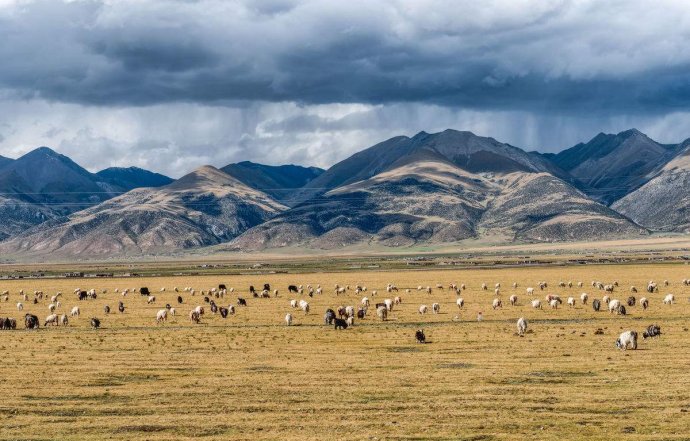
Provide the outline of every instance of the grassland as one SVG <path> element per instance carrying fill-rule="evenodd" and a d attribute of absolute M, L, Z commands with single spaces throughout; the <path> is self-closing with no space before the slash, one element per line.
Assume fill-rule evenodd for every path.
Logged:
<path fill-rule="evenodd" d="M 335 439 L 429 440 L 596 439 L 665 440 L 690 438 L 690 322 L 690 289 L 679 282 L 690 275 L 690 267 L 679 264 L 659 264 L 423 271 L 382 271 L 257 275 L 217 275 L 89 280 L 0 280 L 0 289 L 11 291 L 9 302 L 0 304 L 0 316 L 22 317 L 27 311 L 46 318 L 48 300 L 17 312 L 18 291 L 65 292 L 60 313 L 78 304 L 83 313 L 66 327 L 35 330 L 0 331 L 0 345 L 4 360 L 0 384 L 0 439 L 123 440 L 229 439 L 244 440 L 312 440 Z M 401 288 L 402 303 L 385 323 L 369 317 L 344 332 L 322 325 L 325 308 L 359 303 L 354 293 L 335 298 L 333 284 L 362 284 L 380 293 L 371 300 L 382 301 L 389 281 Z M 643 288 L 649 279 L 670 281 L 670 286 L 651 296 L 648 311 L 633 306 L 626 317 L 594 312 L 578 302 L 581 291 L 600 298 L 602 294 L 590 286 L 592 280 L 621 282 L 614 298 L 627 299 L 630 284 Z M 208 289 L 221 283 L 234 287 L 250 304 L 225 320 L 207 313 L 201 325 L 190 324 L 186 317 L 192 307 L 203 303 L 202 297 L 182 293 L 186 304 L 177 306 L 173 286 Z M 547 292 L 578 297 L 577 308 L 534 310 L 528 306 L 524 288 L 541 280 L 551 283 Z M 618 351 L 613 342 L 624 329 L 640 330 L 652 323 L 660 323 L 664 336 L 653 341 L 641 341 L 638 351 Z M 289 307 L 288 283 L 324 285 L 326 294 L 310 299 L 312 314 L 305 315 Z M 514 291 L 519 295 L 519 306 L 492 311 L 493 292 L 480 290 L 481 283 L 501 282 L 504 304 Z M 418 285 L 466 283 L 464 310 L 458 312 L 455 293 L 437 289 L 430 295 L 415 291 Z M 152 306 L 140 295 L 120 296 L 114 288 L 168 288 Z M 269 283 L 280 290 L 279 298 L 250 299 L 247 286 Z M 110 291 L 96 300 L 78 302 L 71 291 L 78 287 Z M 163 325 L 155 325 L 155 313 L 167 302 L 176 307 L 179 315 Z M 515 335 L 515 320 L 522 315 L 530 321 L 530 332 L 522 338 Z M 418 315 L 419 304 L 441 303 L 441 314 Z M 414 330 L 424 327 L 430 344 L 415 344 Z M 585 288 L 556 288 L 560 281 L 584 281 Z M 676 295 L 676 305 L 662 305 L 661 298 L 670 291 Z M 88 321 L 93 315 L 102 319 L 102 329 L 90 330 Z M 282 320 L 288 311 L 295 315 L 295 325 L 287 329 Z M 128 307 L 124 315 L 115 311 L 119 299 Z M 105 315 L 102 308 L 107 304 L 116 312 Z M 218 304 L 235 303 L 236 294 Z M 477 312 L 483 311 L 484 322 L 476 322 Z"/>

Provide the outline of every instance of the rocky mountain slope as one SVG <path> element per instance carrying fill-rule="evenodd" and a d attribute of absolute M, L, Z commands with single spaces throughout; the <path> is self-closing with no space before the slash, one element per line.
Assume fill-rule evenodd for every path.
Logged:
<path fill-rule="evenodd" d="M 267 220 L 286 208 L 267 195 L 249 187 L 217 169 L 207 166 L 198 169 L 169 185 L 155 189 L 137 189 L 90 208 L 63 218 L 44 223 L 0 244 L 0 252 L 29 255 L 41 254 L 98 257 L 171 251 L 216 244 L 233 238 L 244 231 Z"/>
<path fill-rule="evenodd" d="M 270 195 L 276 199 L 282 201 L 289 201 L 296 190 L 304 187 L 324 172 L 324 170 L 316 167 L 306 167 L 291 165 L 271 166 L 246 161 L 234 164 L 230 164 L 220 169 L 247 185 Z"/>
<path fill-rule="evenodd" d="M 337 164 L 310 183 L 311 190 L 303 192 L 304 201 L 266 223 L 249 230 L 230 244 L 229 248 L 239 250 L 304 245 L 320 248 L 332 248 L 359 243 L 375 243 L 387 246 L 405 246 L 421 243 L 455 242 L 470 238 L 491 238 L 501 241 L 540 241 L 579 240 L 641 235 L 646 231 L 610 209 L 592 200 L 569 184 L 550 173 L 558 169 L 539 155 L 532 155 L 514 147 L 468 133 L 449 130 L 438 134 L 421 133 L 412 138 L 398 137 L 377 145 Z M 313 188 L 334 188 L 318 194 Z"/>
<path fill-rule="evenodd" d="M 643 185 L 653 177 L 656 170 L 674 157 L 678 150 L 678 146 L 657 143 L 636 129 L 632 129 L 614 135 L 601 133 L 588 142 L 579 144 L 550 157 L 551 161 L 574 177 L 584 191 L 591 197 L 608 205 Z"/>
<path fill-rule="evenodd" d="M 658 231 L 690 233 L 690 142 L 685 142 L 681 147 L 680 153 L 660 170 L 657 176 L 640 188 L 624 197 L 613 204 L 612 208 L 627 216 L 639 224 Z"/>

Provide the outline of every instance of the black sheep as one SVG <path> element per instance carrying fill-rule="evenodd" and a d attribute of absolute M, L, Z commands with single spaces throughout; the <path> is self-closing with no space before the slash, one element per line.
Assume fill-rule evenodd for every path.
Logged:
<path fill-rule="evenodd" d="M 335 312 L 331 309 L 327 309 L 327 310 L 324 316 L 324 323 L 328 325 L 331 325 L 336 318 L 336 316 Z"/>
<path fill-rule="evenodd" d="M 80 291 L 78 295 L 78 297 L 80 301 L 85 300 L 88 298 L 88 293 L 85 291 Z"/>
<path fill-rule="evenodd" d="M 105 305 L 104 308 L 104 312 L 105 314 L 109 314 L 110 312 L 110 307 L 107 305 Z"/>
<path fill-rule="evenodd" d="M 255 289 L 253 285 L 252 284 L 249 288 L 249 292 L 253 294 L 255 294 Z"/>
<path fill-rule="evenodd" d="M 366 314 L 366 312 L 364 308 L 359 308 L 357 312 L 357 318 L 360 319 L 364 319 Z"/>
<path fill-rule="evenodd" d="M 206 303 L 210 303 L 210 301 L 209 297 L 205 296 L 207 297 L 204 297 L 204 302 Z"/>
<path fill-rule="evenodd" d="M 335 318 L 334 321 L 334 327 L 336 330 L 341 329 L 347 329 L 348 325 L 346 321 L 346 320 Z"/>
<path fill-rule="evenodd" d="M 93 329 L 98 329 L 100 326 L 100 320 L 97 318 L 92 318 L 91 321 L 91 325 Z"/>
<path fill-rule="evenodd" d="M 288 291 L 291 293 L 298 293 L 298 289 L 297 286 L 293 285 L 289 285 L 288 287 Z"/>
<path fill-rule="evenodd" d="M 26 329 L 37 329 L 40 327 L 40 323 L 38 317 L 35 315 L 30 314 L 26 314 L 25 317 L 25 325 Z"/>
<path fill-rule="evenodd" d="M 415 334 L 416 341 L 419 343 L 426 343 L 426 337 L 423 331 L 424 330 L 419 329 L 421 330 L 417 330 Z"/>
<path fill-rule="evenodd" d="M 240 306 L 247 306 L 247 303 L 245 299 L 243 298 L 238 298 L 237 304 Z"/>
<path fill-rule="evenodd" d="M 270 285 L 269 283 L 265 283 L 263 286 L 263 288 L 264 290 L 269 291 L 271 290 Z"/>
<path fill-rule="evenodd" d="M 595 299 L 592 303 L 592 307 L 595 312 L 598 312 L 600 309 L 601 304 L 599 300 L 597 299 Z"/>
<path fill-rule="evenodd" d="M 618 309 L 618 314 L 622 315 L 626 315 L 627 312 L 625 307 L 624 305 L 620 305 Z"/>
<path fill-rule="evenodd" d="M 634 296 L 630 296 L 627 300 L 627 305 L 630 307 L 634 306 L 636 302 L 636 298 Z"/>
<path fill-rule="evenodd" d="M 143 287 L 141 288 L 140 289 L 140 295 L 143 296 L 149 296 L 150 294 L 150 292 L 148 288 L 147 287 Z"/>
<path fill-rule="evenodd" d="M 125 307 L 122 301 L 120 301 L 118 305 L 118 309 L 120 313 L 124 313 Z"/>
<path fill-rule="evenodd" d="M 171 310 L 171 306 L 170 304 L 166 304 L 165 306 L 165 310 L 166 308 L 169 312 Z"/>
<path fill-rule="evenodd" d="M 657 325 L 653 324 L 653 325 L 648 326 L 646 330 L 643 333 L 643 339 L 656 337 L 661 335 L 660 327 Z"/>
<path fill-rule="evenodd" d="M 216 313 L 218 312 L 218 308 L 216 304 L 212 301 L 210 305 L 211 312 L 215 314 Z"/>
<path fill-rule="evenodd" d="M 225 319 L 228 315 L 228 308 L 222 307 L 220 307 L 219 310 L 221 317 Z"/>
<path fill-rule="evenodd" d="M 177 297 L 178 304 L 182 304 L 183 302 L 183 298 L 180 296 Z"/>
<path fill-rule="evenodd" d="M 219 284 L 218 289 L 221 290 L 225 290 L 227 289 L 225 284 Z"/>

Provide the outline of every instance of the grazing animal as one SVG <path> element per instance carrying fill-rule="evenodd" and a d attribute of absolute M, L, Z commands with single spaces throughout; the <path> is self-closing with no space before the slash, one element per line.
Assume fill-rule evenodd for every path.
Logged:
<path fill-rule="evenodd" d="M 378 307 L 377 310 L 377 315 L 379 319 L 383 321 L 387 320 L 388 311 L 385 307 Z"/>
<path fill-rule="evenodd" d="M 335 318 L 337 319 L 334 319 L 334 327 L 336 330 L 340 329 L 342 330 L 347 329 L 348 325 L 347 321 L 339 318 Z"/>
<path fill-rule="evenodd" d="M 433 303 L 432 306 L 432 311 L 434 314 L 438 314 L 440 311 L 440 307 L 439 303 Z"/>
<path fill-rule="evenodd" d="M 492 307 L 495 311 L 495 309 L 502 308 L 502 301 L 499 299 L 494 299 L 492 303 Z"/>
<path fill-rule="evenodd" d="M 517 303 L 518 299 L 517 295 L 511 295 L 509 299 L 511 306 L 515 306 Z"/>
<path fill-rule="evenodd" d="M 582 293 L 580 297 L 581 301 L 584 304 L 582 305 L 587 305 L 588 298 L 588 294 L 586 293 Z"/>
<path fill-rule="evenodd" d="M 464 299 L 462 298 L 458 298 L 456 301 L 456 303 L 459 309 L 461 309 L 464 305 Z"/>
<path fill-rule="evenodd" d="M 177 297 L 178 304 L 182 304 L 183 302 L 183 298 L 180 296 Z"/>
<path fill-rule="evenodd" d="M 421 305 L 418 310 L 419 314 L 426 314 L 428 309 L 427 305 Z"/>
<path fill-rule="evenodd" d="M 105 314 L 109 314 L 110 312 L 110 307 L 107 305 L 105 305 L 104 308 L 104 312 Z"/>
<path fill-rule="evenodd" d="M 190 321 L 195 324 L 199 324 L 200 322 L 200 315 L 197 311 L 193 310 L 191 310 L 189 315 Z"/>
<path fill-rule="evenodd" d="M 30 314 L 26 314 L 25 317 L 25 328 L 28 329 L 38 329 L 40 325 L 39 318 L 35 315 Z"/>
<path fill-rule="evenodd" d="M 80 315 L 80 310 L 78 306 L 76 306 L 72 308 L 70 312 L 70 316 L 75 317 Z"/>
<path fill-rule="evenodd" d="M 626 331 L 620 334 L 619 338 L 616 341 L 616 347 L 620 349 L 625 351 L 629 348 L 635 350 L 637 349 L 637 341 L 638 335 L 636 331 Z"/>
<path fill-rule="evenodd" d="M 68 324 L 68 318 L 66 314 L 62 314 L 60 318 L 60 324 L 63 326 L 67 326 Z"/>
<path fill-rule="evenodd" d="M 149 296 L 147 300 L 147 304 L 149 304 L 154 303 L 156 299 L 155 296 Z"/>
<path fill-rule="evenodd" d="M 635 306 L 636 302 L 636 298 L 633 296 L 629 296 L 627 300 L 627 305 L 630 307 Z"/>
<path fill-rule="evenodd" d="M 531 303 L 532 307 L 536 309 L 540 309 L 542 308 L 541 301 L 538 299 L 533 299 Z"/>
<path fill-rule="evenodd" d="M 238 298 L 237 302 L 238 306 L 247 306 L 247 303 L 245 299 L 243 298 Z"/>
<path fill-rule="evenodd" d="M 93 329 L 97 329 L 99 328 L 101 323 L 99 319 L 97 318 L 92 318 L 91 321 L 91 326 Z"/>
<path fill-rule="evenodd" d="M 669 304 L 670 305 L 674 303 L 675 298 L 673 294 L 667 294 L 663 300 L 664 305 L 665 304 Z"/>
<path fill-rule="evenodd" d="M 646 310 L 648 307 L 649 303 L 647 298 L 643 297 L 644 298 L 641 298 L 639 302 L 643 309 L 644 310 Z"/>
<path fill-rule="evenodd" d="M 324 323 L 328 325 L 331 325 L 335 319 L 336 318 L 336 314 L 331 308 L 327 309 L 324 315 Z"/>
<path fill-rule="evenodd" d="M 52 314 L 48 316 L 47 316 L 44 323 L 44 326 L 47 326 L 49 324 L 56 326 L 59 324 L 57 314 Z"/>
<path fill-rule="evenodd" d="M 17 303 L 17 305 L 16 306 L 18 311 L 22 311 L 23 309 L 23 304 L 21 303 Z"/>
<path fill-rule="evenodd" d="M 415 338 L 417 342 L 418 343 L 422 344 L 426 343 L 426 337 L 423 331 L 423 330 L 420 329 L 415 332 Z"/>
<path fill-rule="evenodd" d="M 289 285 L 288 288 L 288 292 L 291 293 L 298 293 L 298 289 L 297 286 L 293 285 Z"/>
<path fill-rule="evenodd" d="M 359 307 L 357 313 L 357 318 L 361 320 L 365 318 L 367 310 L 367 308 L 365 307 Z"/>
<path fill-rule="evenodd" d="M 228 309 L 229 308 L 221 307 L 219 309 L 220 316 L 224 319 L 227 318 L 229 312 Z"/>
<path fill-rule="evenodd" d="M 517 324 L 518 335 L 523 337 L 527 329 L 527 320 L 523 317 L 522 317 L 518 319 Z"/>
<path fill-rule="evenodd" d="M 600 309 L 601 303 L 598 299 L 594 299 L 592 303 L 593 310 L 596 312 L 598 312 Z"/>
<path fill-rule="evenodd" d="M 285 321 L 287 326 L 291 326 L 293 318 L 291 314 L 289 312 L 285 317 Z"/>
<path fill-rule="evenodd" d="M 156 317 L 156 322 L 159 323 L 165 322 L 167 320 L 168 310 L 166 309 L 162 309 L 158 311 Z"/>
<path fill-rule="evenodd" d="M 660 336 L 661 334 L 660 326 L 653 324 L 649 326 L 648 326 L 646 330 L 643 333 L 643 339 L 652 338 Z"/>
<path fill-rule="evenodd" d="M 124 303 L 121 301 L 119 302 L 118 303 L 118 310 L 120 313 L 124 313 L 125 309 Z"/>
<path fill-rule="evenodd" d="M 567 302 L 567 303 L 570 307 L 574 307 L 575 305 L 575 301 L 574 297 L 568 297 Z"/>
<path fill-rule="evenodd" d="M 617 312 L 621 305 L 621 303 L 619 300 L 615 299 L 609 302 L 608 308 L 610 313 L 612 313 Z"/>

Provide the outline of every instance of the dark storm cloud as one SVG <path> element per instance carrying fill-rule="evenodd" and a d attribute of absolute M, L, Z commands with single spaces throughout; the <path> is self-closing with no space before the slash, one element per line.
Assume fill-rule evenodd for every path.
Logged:
<path fill-rule="evenodd" d="M 170 102 L 190 102 L 215 105 L 237 105 L 237 101 L 294 102 L 309 104 L 344 103 L 422 103 L 473 109 L 611 113 L 663 113 L 690 105 L 690 54 L 686 48 L 688 8 L 677 2 L 665 2 L 650 12 L 647 2 L 495 1 L 482 7 L 473 2 L 422 1 L 418 2 L 234 1 L 95 2 L 24 2 L 0 8 L 0 55 L 4 65 L 0 72 L 0 87 L 20 97 L 37 97 L 56 101 L 104 106 L 149 105 Z"/>

